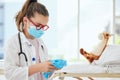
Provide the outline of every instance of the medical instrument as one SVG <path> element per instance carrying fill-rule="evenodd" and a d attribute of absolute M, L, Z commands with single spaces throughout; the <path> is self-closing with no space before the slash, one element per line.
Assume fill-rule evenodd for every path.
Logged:
<path fill-rule="evenodd" d="M 66 60 L 58 59 L 54 59 L 56 60 L 50 60 L 50 61 L 54 67 L 58 68 L 59 69 L 60 69 L 67 65 L 67 64 Z M 52 75 L 53 71 L 49 72 L 45 72 L 43 73 L 43 77 L 47 79 L 51 76 L 49 75 Z"/>
<path fill-rule="evenodd" d="M 20 59 L 20 55 L 24 55 L 25 59 L 25 60 L 28 66 L 28 60 L 26 55 L 23 51 L 21 41 L 20 33 L 19 31 L 18 36 L 20 48 L 20 53 L 19 51 L 18 55 Z M 44 48 L 42 44 L 41 47 L 44 52 Z M 33 57 L 32 60 L 33 61 L 37 60 Z"/>
<path fill-rule="evenodd" d="M 18 36 L 20 48 L 20 52 L 18 54 L 20 59 L 20 55 L 24 55 L 27 65 L 28 65 L 28 60 L 26 54 L 22 51 L 22 47 L 21 40 L 20 33 L 19 31 Z"/>

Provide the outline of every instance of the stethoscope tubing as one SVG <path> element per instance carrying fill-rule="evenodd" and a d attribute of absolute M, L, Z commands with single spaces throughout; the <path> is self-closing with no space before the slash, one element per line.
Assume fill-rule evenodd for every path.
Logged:
<path fill-rule="evenodd" d="M 28 60 L 26 54 L 22 51 L 22 47 L 21 40 L 20 33 L 19 31 L 18 36 L 20 48 L 20 52 L 18 54 L 19 58 L 21 56 L 19 55 L 24 55 L 26 63 L 28 62 Z"/>
<path fill-rule="evenodd" d="M 18 54 L 20 60 L 20 56 L 23 55 L 25 58 L 25 60 L 28 66 L 28 60 L 26 55 L 23 51 L 22 46 L 20 34 L 20 31 L 18 34 L 19 43 L 20 51 Z M 41 45 L 42 50 L 44 51 L 44 47 L 45 46 Z M 33 56 L 32 61 L 35 61 L 35 58 Z"/>
<path fill-rule="evenodd" d="M 23 55 L 25 58 L 25 60 L 28 66 L 28 60 L 26 55 L 23 51 L 22 46 L 20 34 L 20 31 L 18 34 L 19 44 L 20 48 L 20 52 L 18 54 L 20 60 L 20 55 Z M 44 47 L 45 46 L 41 45 L 42 50 L 44 51 Z M 33 56 L 32 61 L 35 61 L 35 58 Z"/>

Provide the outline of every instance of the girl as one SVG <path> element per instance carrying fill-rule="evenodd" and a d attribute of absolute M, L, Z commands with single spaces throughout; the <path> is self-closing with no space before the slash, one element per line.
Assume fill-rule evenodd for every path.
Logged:
<path fill-rule="evenodd" d="M 43 42 L 40 38 L 49 27 L 47 24 L 48 22 L 49 14 L 46 8 L 43 4 L 37 2 L 37 0 L 26 0 L 26 1 L 22 8 L 18 13 L 16 16 L 15 20 L 16 22 L 17 28 L 19 32 L 19 33 L 15 35 L 8 41 L 6 46 L 5 47 L 5 76 L 7 80 L 44 80 L 43 76 L 42 76 L 41 72 L 48 72 L 54 70 L 55 68 L 48 60 L 47 51 L 45 46 Z"/>

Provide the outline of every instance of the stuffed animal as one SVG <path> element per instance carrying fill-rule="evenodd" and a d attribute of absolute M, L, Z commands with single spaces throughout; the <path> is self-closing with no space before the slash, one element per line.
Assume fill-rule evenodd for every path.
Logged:
<path fill-rule="evenodd" d="M 104 33 L 100 33 L 98 37 L 99 37 L 100 41 L 100 42 L 93 51 L 89 52 L 85 51 L 82 47 L 80 50 L 80 54 L 82 54 L 91 64 L 94 60 L 98 60 L 102 54 L 106 47 L 109 39 L 111 35 L 112 34 L 110 34 L 106 32 L 102 32 Z"/>

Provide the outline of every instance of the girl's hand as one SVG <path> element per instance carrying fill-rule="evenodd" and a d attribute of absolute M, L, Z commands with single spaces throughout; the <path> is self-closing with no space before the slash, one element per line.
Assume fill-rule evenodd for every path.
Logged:
<path fill-rule="evenodd" d="M 47 72 L 52 71 L 57 69 L 52 65 L 52 63 L 48 61 L 44 61 L 46 62 L 42 62 L 38 64 L 40 71 L 41 72 Z"/>

